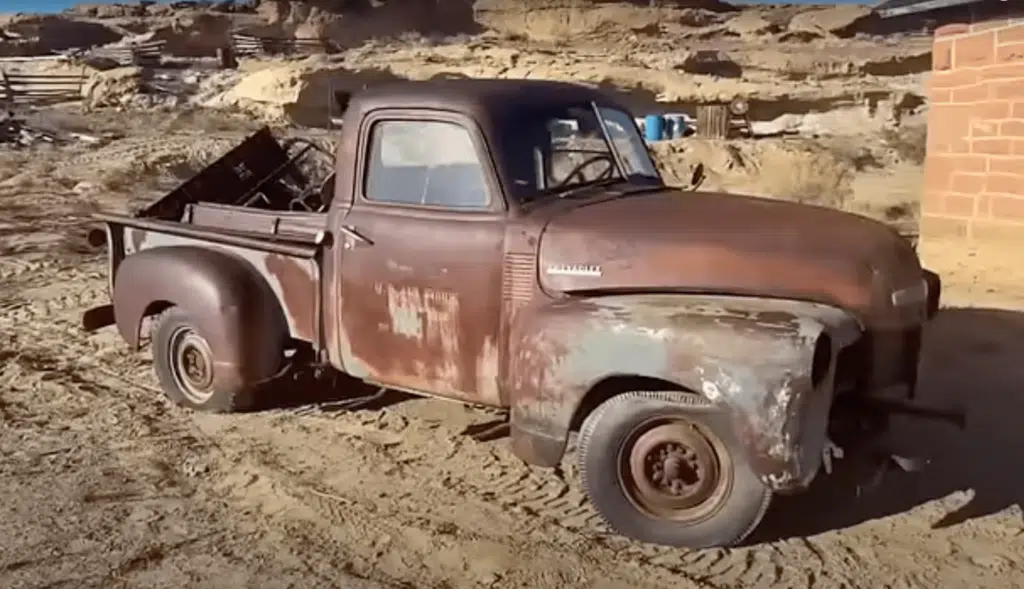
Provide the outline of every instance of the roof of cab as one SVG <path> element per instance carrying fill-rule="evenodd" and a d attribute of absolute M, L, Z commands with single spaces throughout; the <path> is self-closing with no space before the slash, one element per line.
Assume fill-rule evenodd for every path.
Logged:
<path fill-rule="evenodd" d="M 441 78 L 425 81 L 401 81 L 384 83 L 359 92 L 352 96 L 348 109 L 364 112 L 380 108 L 421 108 L 456 111 L 475 116 L 487 116 L 509 109 L 517 110 L 551 106 L 586 103 L 593 101 L 612 106 L 621 106 L 611 95 L 599 89 L 575 83 L 546 80 L 477 78 Z"/>

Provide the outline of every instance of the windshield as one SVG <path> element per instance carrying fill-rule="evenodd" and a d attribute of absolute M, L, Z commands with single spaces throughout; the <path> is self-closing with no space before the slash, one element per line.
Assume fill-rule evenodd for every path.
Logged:
<path fill-rule="evenodd" d="M 660 185 L 662 181 L 632 118 L 628 113 L 614 108 L 596 107 L 592 104 L 580 105 L 547 110 L 527 118 L 518 125 L 517 134 L 520 140 L 528 140 L 532 155 L 529 177 L 518 176 L 515 183 L 521 188 L 529 187 L 534 195 L 549 194 L 562 194 L 571 189 L 599 183 L 625 181 Z"/>

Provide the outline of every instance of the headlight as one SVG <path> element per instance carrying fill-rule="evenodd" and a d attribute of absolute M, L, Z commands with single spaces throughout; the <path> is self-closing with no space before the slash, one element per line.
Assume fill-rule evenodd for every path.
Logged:
<path fill-rule="evenodd" d="M 897 307 L 902 307 L 916 305 L 926 302 L 928 297 L 928 285 L 926 280 L 922 278 L 919 283 L 913 286 L 898 290 L 892 292 L 891 297 L 892 304 Z"/>

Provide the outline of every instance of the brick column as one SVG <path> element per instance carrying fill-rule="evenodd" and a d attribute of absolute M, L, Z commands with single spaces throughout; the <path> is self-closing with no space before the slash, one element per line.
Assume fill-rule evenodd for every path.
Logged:
<path fill-rule="evenodd" d="M 952 236 L 981 241 L 1011 239 L 1024 244 L 1024 18 L 1004 18 L 980 23 L 947 25 L 937 30 L 933 53 L 933 72 L 930 84 L 930 104 L 921 229 L 923 238 Z"/>

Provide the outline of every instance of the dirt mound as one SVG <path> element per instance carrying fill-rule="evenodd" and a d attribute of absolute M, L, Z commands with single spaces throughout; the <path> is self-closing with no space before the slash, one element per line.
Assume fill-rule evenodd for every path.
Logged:
<path fill-rule="evenodd" d="M 143 80 L 143 69 L 136 67 L 123 67 L 95 73 L 82 85 L 82 96 L 87 105 L 91 107 L 100 107 L 124 105 L 130 103 L 136 96 L 142 92 Z"/>
<path fill-rule="evenodd" d="M 339 3 L 328 0 L 316 0 L 300 2 L 289 0 L 263 0 L 256 11 L 264 22 L 242 28 L 246 33 L 279 38 L 325 39 L 342 48 L 354 47 L 374 38 L 392 38 L 410 33 L 455 34 L 480 32 L 480 28 L 473 20 L 471 2 L 454 1 L 414 0 L 382 3 L 370 0 L 348 1 L 339 7 Z"/>
<path fill-rule="evenodd" d="M 152 16 L 164 16 L 197 11 L 227 13 L 253 13 L 256 9 L 257 2 L 245 1 L 222 0 L 217 2 L 203 1 L 163 3 L 144 2 L 134 3 L 111 3 L 107 4 L 83 3 L 64 10 L 63 14 L 89 18 L 111 19 Z"/>
<path fill-rule="evenodd" d="M 807 32 L 821 34 L 828 34 L 843 37 L 852 36 L 856 31 L 859 23 L 871 17 L 872 12 L 870 7 L 861 5 L 843 5 L 826 8 L 810 10 L 797 14 L 788 22 L 787 29 L 791 32 Z"/>
<path fill-rule="evenodd" d="M 6 48 L 6 52 L 33 53 L 58 48 L 108 43 L 121 34 L 147 34 L 166 40 L 168 53 L 183 56 L 208 56 L 227 41 L 231 29 L 267 37 L 329 40 L 341 48 L 353 48 L 373 39 L 398 39 L 417 34 L 430 37 L 480 33 L 488 30 L 507 40 L 562 41 L 619 46 L 630 55 L 644 43 L 660 43 L 664 49 L 690 47 L 695 42 L 783 43 L 800 51 L 791 59 L 803 63 L 817 52 L 806 50 L 808 44 L 838 42 L 878 28 L 877 18 L 864 6 L 736 6 L 717 0 L 665 0 L 655 3 L 644 0 L 523 0 L 391 0 L 254 0 L 250 2 L 193 2 L 122 4 L 83 4 L 48 19 L 105 32 L 107 37 L 81 40 L 84 33 L 45 33 L 46 44 Z M 846 67 L 826 64 L 840 76 L 856 73 L 857 63 Z M 731 51 L 731 47 L 714 46 L 709 49 Z"/>
<path fill-rule="evenodd" d="M 97 46 L 117 41 L 123 36 L 119 31 L 100 23 L 75 20 L 56 15 L 19 14 L 0 18 L 0 55 L 15 56 L 45 54 L 72 48 Z"/>
<path fill-rule="evenodd" d="M 476 23 L 499 33 L 535 39 L 561 39 L 572 37 L 599 35 L 610 32 L 657 32 L 663 22 L 687 26 L 705 24 L 714 19 L 706 15 L 707 12 L 724 12 L 734 9 L 731 5 L 715 0 L 697 0 L 660 3 L 656 8 L 649 2 L 630 1 L 618 2 L 582 2 L 574 0 L 477 0 L 472 7 Z"/>
<path fill-rule="evenodd" d="M 855 164 L 844 154 L 838 153 L 826 145 L 810 140 L 797 139 L 746 141 L 718 141 L 689 138 L 684 140 L 658 142 L 651 145 L 657 163 L 669 184 L 687 186 L 697 165 L 702 163 L 707 179 L 701 189 L 740 193 L 847 209 L 852 191 L 851 184 L 855 171 Z"/>
<path fill-rule="evenodd" d="M 197 13 L 177 16 L 168 23 L 152 30 L 150 35 L 152 39 L 165 41 L 164 51 L 174 56 L 198 57 L 215 55 L 218 48 L 224 47 L 230 43 L 230 32 L 233 27 L 232 21 L 228 15 L 209 13 Z"/>
<path fill-rule="evenodd" d="M 725 36 L 731 36 L 747 38 L 767 36 L 780 32 L 782 28 L 779 23 L 772 20 L 759 13 L 747 11 L 739 12 L 734 18 L 729 19 L 725 24 L 724 29 Z"/>
<path fill-rule="evenodd" d="M 370 68 L 355 70 L 348 66 L 332 63 L 321 57 L 315 56 L 299 62 L 283 63 L 258 70 L 243 76 L 229 89 L 204 98 L 201 106 L 241 111 L 265 121 L 284 121 L 313 126 L 322 126 L 327 123 L 332 107 L 332 91 L 353 91 L 368 85 L 398 79 L 389 71 Z"/>

